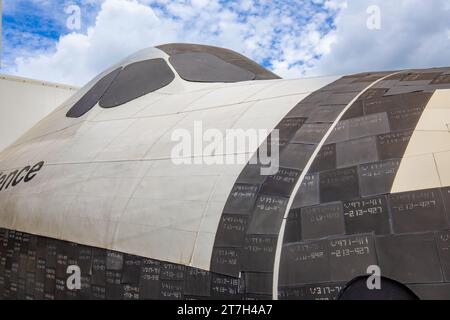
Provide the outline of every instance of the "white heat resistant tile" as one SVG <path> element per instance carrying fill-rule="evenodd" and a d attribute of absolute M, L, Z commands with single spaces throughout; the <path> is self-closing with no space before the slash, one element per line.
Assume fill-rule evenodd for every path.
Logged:
<path fill-rule="evenodd" d="M 59 239 L 64 226 L 67 222 L 64 217 L 66 211 L 72 201 L 74 196 L 64 196 L 49 193 L 45 194 L 21 196 L 9 202 L 14 206 L 7 209 L 14 214 L 13 230 L 19 230 L 34 234 L 47 235 L 53 238 Z M 76 224 L 73 228 L 80 228 Z"/>
<path fill-rule="evenodd" d="M 450 123 L 450 108 L 431 108 L 427 107 L 422 114 L 417 126 L 416 127 L 416 131 L 448 131 L 447 124 Z"/>
<path fill-rule="evenodd" d="M 159 139 L 182 119 L 183 115 L 171 115 L 169 116 L 165 116 L 149 118 L 136 119 L 133 124 L 126 129 L 109 143 L 106 147 L 101 150 L 96 157 L 96 160 L 104 161 L 127 160 L 138 160 L 143 159 L 144 156 Z"/>
<path fill-rule="evenodd" d="M 156 143 L 152 147 L 143 159 L 161 159 L 184 158 L 190 158 L 196 156 L 212 156 L 218 152 L 215 148 L 206 148 L 212 143 L 205 139 L 211 139 L 211 141 L 221 141 L 225 136 L 227 130 L 233 126 L 252 104 L 240 104 L 214 109 L 190 112 L 184 114 L 184 118 L 172 128 Z"/>
<path fill-rule="evenodd" d="M 135 122 L 135 118 L 131 120 L 120 120 L 100 122 L 92 123 L 90 128 L 82 134 L 75 137 L 67 142 L 66 148 L 60 148 L 59 153 L 55 150 L 54 163 L 67 163 L 88 162 L 93 161 L 100 151 L 113 141 L 114 138 L 118 136 Z"/>
<path fill-rule="evenodd" d="M 175 177 L 145 177 L 138 186 L 134 194 L 134 197 L 151 199 L 156 200 L 169 200 L 173 199 L 191 201 L 200 201 L 204 202 L 208 201 L 210 195 L 216 182 L 217 178 L 209 176 L 192 176 L 182 179 Z"/>
<path fill-rule="evenodd" d="M 180 264 L 189 265 L 191 260 L 195 244 L 196 234 L 197 233 L 167 228 L 159 228 L 137 224 L 120 223 L 118 227 L 112 247 L 119 251 L 169 262 Z"/>
<path fill-rule="evenodd" d="M 203 233 L 210 233 L 215 234 L 218 229 L 219 224 L 225 204 L 226 200 L 224 201 L 210 201 L 207 205 L 206 209 L 201 220 L 201 224 L 198 230 Z"/>
<path fill-rule="evenodd" d="M 192 103 L 190 107 L 185 110 L 188 111 L 215 108 L 220 106 L 224 106 L 237 104 L 242 103 L 249 99 L 256 94 L 261 91 L 272 85 L 272 81 L 263 81 L 249 84 L 247 83 L 239 83 L 239 85 L 230 86 L 221 88 L 214 90 L 203 97 Z"/>
<path fill-rule="evenodd" d="M 160 228 L 169 228 L 186 231 L 196 232 L 199 230 L 202 219 L 207 203 L 199 201 L 185 201 L 176 199 L 160 201 L 155 201 L 154 199 L 134 197 L 130 199 L 126 209 L 120 217 L 118 217 L 118 221 L 125 223 L 137 224 Z"/>
<path fill-rule="evenodd" d="M 433 154 L 424 154 L 426 155 L 421 155 L 406 157 L 403 158 L 393 184 L 391 193 L 396 193 L 435 188 L 441 187 L 439 176 Z"/>
<path fill-rule="evenodd" d="M 202 97 L 208 94 L 211 90 L 202 90 L 200 91 L 191 92 L 172 94 L 174 95 L 168 95 L 163 98 L 156 103 L 147 106 L 135 115 L 135 117 L 152 117 L 156 116 L 174 114 L 184 112 L 188 107 L 191 104 Z"/>
<path fill-rule="evenodd" d="M 96 118 L 91 118 L 91 121 L 104 121 L 122 119 L 131 118 L 135 115 L 141 111 L 146 107 L 156 104 L 161 100 L 168 96 L 154 92 L 144 96 L 131 101 L 125 104 L 112 108 L 100 108 L 100 112 L 94 117 Z"/>
<path fill-rule="evenodd" d="M 227 140 L 229 139 L 232 141 L 237 132 L 240 131 L 245 132 L 244 136 L 250 137 L 250 133 L 257 133 L 257 141 L 264 142 L 267 137 L 276 127 L 287 114 L 300 102 L 308 95 L 292 95 L 294 96 L 289 96 L 265 100 L 257 102 L 251 106 L 243 116 L 234 124 L 232 128 L 234 131 L 227 136 Z M 250 144 L 245 145 L 243 144 L 236 148 L 235 153 L 247 153 L 252 154 L 257 151 L 260 144 L 255 145 L 254 143 L 251 144 L 252 148 L 249 148 Z"/>
<path fill-rule="evenodd" d="M 211 258 L 214 244 L 215 240 L 215 233 L 206 233 L 202 232 L 197 235 L 195 248 L 192 257 L 191 265 L 198 268 L 209 271 L 210 269 Z"/>
<path fill-rule="evenodd" d="M 238 174 L 242 171 L 244 164 L 233 163 L 229 164 L 226 163 L 223 156 L 215 156 L 211 157 L 202 157 L 183 159 L 185 163 L 178 163 L 172 159 L 168 160 L 153 160 L 154 164 L 147 174 L 146 177 L 152 176 L 156 177 L 161 176 L 169 176 L 178 177 L 181 179 L 187 178 L 192 175 L 197 176 L 215 176 L 219 173 L 223 175 L 230 175 L 234 176 Z"/>
<path fill-rule="evenodd" d="M 81 190 L 85 181 L 87 181 L 94 167 L 92 163 L 85 163 L 83 164 L 49 165 L 45 164 L 35 177 L 29 183 L 22 183 L 15 187 L 14 193 L 25 196 L 31 194 L 52 194 L 56 196 L 62 196 L 77 195 Z"/>
<path fill-rule="evenodd" d="M 68 214 L 64 216 L 64 222 L 61 226 L 61 232 L 64 236 L 64 240 L 86 245 L 102 248 L 113 249 L 112 245 L 117 224 L 116 222 L 109 220 L 99 220 L 94 217 L 90 217 L 87 215 L 82 217 L 76 216 L 72 216 Z"/>
<path fill-rule="evenodd" d="M 419 155 L 428 154 L 445 151 L 450 151 L 450 133 L 447 131 L 419 131 L 415 130 L 413 134 L 406 150 L 404 157 Z"/>
<path fill-rule="evenodd" d="M 450 109 L 450 89 L 443 89 L 441 90 L 436 90 L 432 97 L 427 105 L 427 109 Z"/>
<path fill-rule="evenodd" d="M 434 156 L 438 172 L 442 187 L 446 187 L 450 186 L 450 151 L 446 151 L 448 152 L 436 153 L 435 152 Z"/>
<path fill-rule="evenodd" d="M 260 91 L 259 93 L 251 97 L 249 100 L 259 100 L 285 96 L 290 95 L 305 94 L 313 92 L 329 84 L 334 81 L 336 81 L 340 77 L 331 76 L 329 77 L 305 78 L 306 79 L 281 80 L 272 80 L 272 85 L 264 90 Z"/>

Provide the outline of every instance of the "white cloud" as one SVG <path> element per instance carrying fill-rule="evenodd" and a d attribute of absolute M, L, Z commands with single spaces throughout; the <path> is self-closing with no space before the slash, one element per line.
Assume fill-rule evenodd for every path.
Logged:
<path fill-rule="evenodd" d="M 348 0 L 268 1 L 250 0 L 222 2 L 218 0 L 98 0 L 81 0 L 85 3 L 102 3 L 94 24 L 86 31 L 62 36 L 54 49 L 33 54 L 21 52 L 12 69 L 13 73 L 28 77 L 81 85 L 103 70 L 129 54 L 143 48 L 171 42 L 187 42 L 217 45 L 238 51 L 257 61 L 271 64 L 274 71 L 284 77 L 299 77 L 307 75 L 345 74 L 370 70 L 395 69 L 450 65 L 449 15 L 448 0 Z M 367 8 L 371 5 L 380 5 L 382 22 L 381 29 L 372 31 L 367 28 Z M 330 28 L 330 23 L 334 23 L 335 29 Z"/>
<path fill-rule="evenodd" d="M 285 75 L 298 75 L 289 68 L 301 59 L 307 59 L 326 51 L 327 38 L 319 31 L 326 18 L 323 0 L 310 0 L 300 4 L 281 1 L 260 2 L 255 0 L 231 1 L 226 5 L 216 0 L 104 0 L 95 22 L 86 32 L 74 33 L 62 36 L 53 51 L 34 55 L 27 55 L 17 58 L 13 69 L 14 73 L 29 77 L 81 85 L 109 66 L 126 56 L 142 48 L 170 42 L 189 42 L 216 45 L 236 50 L 258 61 L 272 62 L 276 66 L 284 66 L 276 69 Z"/>
<path fill-rule="evenodd" d="M 36 56 L 16 59 L 16 73 L 24 76 L 68 83 L 83 84 L 98 73 L 133 52 L 156 43 L 161 40 L 162 35 L 160 22 L 154 13 L 153 10 L 134 1 L 109 0 L 104 2 L 94 25 L 88 29 L 87 33 L 72 33 L 61 37 L 56 46 L 56 50 L 49 54 L 41 54 Z M 169 27 L 164 36 L 170 38 L 174 37 Z"/>
<path fill-rule="evenodd" d="M 450 40 L 447 33 L 450 23 L 449 17 L 450 13 L 448 0 L 398 0 L 394 1 L 366 0 L 357 1 L 349 1 L 346 9 L 341 11 L 336 21 L 337 29 L 333 37 L 333 42 L 330 47 L 330 51 L 322 57 L 314 67 L 309 70 L 309 74 L 344 74 L 374 70 L 391 70 L 415 68 L 424 68 L 436 66 L 450 66 Z M 381 11 L 381 30 L 368 30 L 367 25 L 367 8 L 372 5 L 378 5 Z"/>

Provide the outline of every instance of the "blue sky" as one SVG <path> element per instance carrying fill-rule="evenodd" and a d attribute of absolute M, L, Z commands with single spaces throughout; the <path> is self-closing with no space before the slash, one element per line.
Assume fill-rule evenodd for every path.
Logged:
<path fill-rule="evenodd" d="M 450 9 L 448 0 L 348 0 L 271 0 L 73 0 L 68 1 L 46 0 L 3 0 L 3 51 L 1 72 L 47 80 L 81 85 L 113 63 L 139 49 L 167 42 L 192 42 L 216 45 L 233 49 L 246 55 L 285 77 L 296 77 L 348 73 L 372 70 L 381 70 L 450 65 L 449 51 L 450 47 Z M 66 22 L 71 16 L 64 11 L 70 5 L 78 5 L 81 11 L 81 29 L 69 30 Z M 366 11 L 373 4 L 380 9 L 380 29 L 370 30 L 367 26 L 367 20 L 372 16 Z"/>

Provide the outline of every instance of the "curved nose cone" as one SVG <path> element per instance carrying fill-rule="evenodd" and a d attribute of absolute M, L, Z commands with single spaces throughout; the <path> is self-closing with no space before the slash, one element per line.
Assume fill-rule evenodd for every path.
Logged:
<path fill-rule="evenodd" d="M 144 49 L 126 58 L 101 74 L 83 89 L 85 93 L 68 112 L 67 116 L 71 118 L 78 118 L 84 115 L 98 103 L 103 108 L 114 108 L 161 89 L 168 93 L 180 93 L 188 87 L 195 87 L 194 83 L 232 83 L 256 80 L 278 79 L 277 76 L 247 58 L 232 51 L 215 47 L 183 44 L 173 44 L 152 48 Z"/>

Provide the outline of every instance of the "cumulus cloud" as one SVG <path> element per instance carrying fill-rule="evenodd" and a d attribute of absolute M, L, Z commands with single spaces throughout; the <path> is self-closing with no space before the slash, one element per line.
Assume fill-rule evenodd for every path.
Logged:
<path fill-rule="evenodd" d="M 359 0 L 357 1 L 348 1 L 345 9 L 341 10 L 336 18 L 336 26 L 329 49 L 308 72 L 310 74 L 345 74 L 356 72 L 383 70 L 393 70 L 415 68 L 424 68 L 450 65 L 450 40 L 448 36 L 448 32 L 450 25 L 450 3 L 446 0 L 400 0 L 392 1 L 370 0 Z M 367 10 L 370 6 L 379 8 L 380 28 L 367 28 L 367 20 L 374 18 L 375 10 Z"/>
<path fill-rule="evenodd" d="M 78 32 L 62 35 L 51 50 L 32 52 L 17 51 L 15 62 L 10 67 L 11 72 L 28 77 L 81 85 L 106 68 L 128 55 L 142 48 L 170 42 L 187 42 L 217 45 L 238 51 L 261 63 L 284 77 L 298 77 L 316 75 L 345 74 L 364 71 L 450 65 L 449 10 L 448 0 L 348 0 L 314 0 L 296 1 L 274 0 L 268 1 L 256 0 L 77 0 L 80 5 L 98 6 L 98 10 L 89 27 Z M 367 29 L 367 8 L 372 5 L 379 6 L 381 15 L 381 30 L 371 30 Z"/>
<path fill-rule="evenodd" d="M 327 35 L 331 29 L 326 19 L 336 14 L 337 9 L 327 6 L 329 1 L 311 0 L 300 2 L 288 2 L 280 0 L 267 1 L 251 0 L 225 2 L 217 0 L 106 0 L 102 3 L 94 24 L 84 32 L 71 33 L 61 37 L 52 52 L 17 57 L 12 69 L 14 73 L 29 77 L 81 85 L 118 60 L 142 48 L 170 42 L 189 42 L 216 45 L 233 49 L 269 66 L 277 72 L 287 75 L 292 67 L 302 61 L 307 65 L 327 50 Z M 295 72 L 290 73 L 295 76 Z"/>

